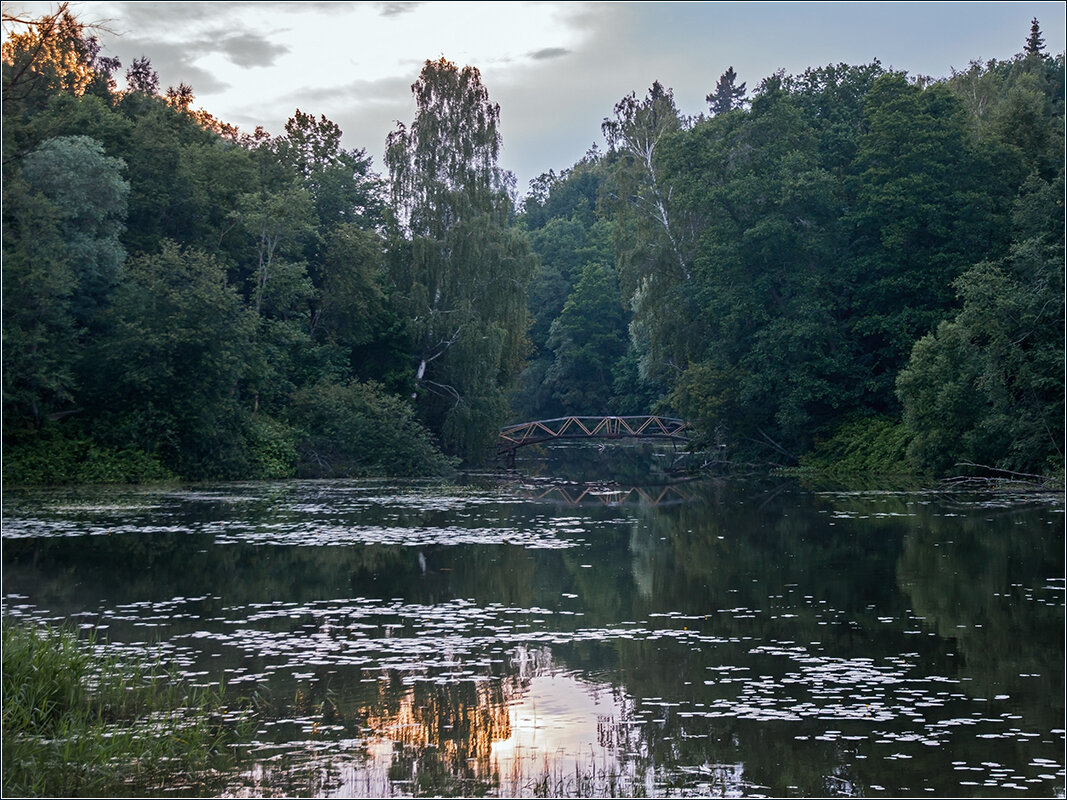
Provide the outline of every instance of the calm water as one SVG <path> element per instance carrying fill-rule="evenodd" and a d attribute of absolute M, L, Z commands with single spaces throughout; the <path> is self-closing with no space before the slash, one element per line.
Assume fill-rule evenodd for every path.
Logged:
<path fill-rule="evenodd" d="M 3 613 L 27 620 L 68 620 L 103 633 L 112 650 L 160 655 L 198 683 L 225 682 L 234 697 L 254 698 L 260 720 L 241 773 L 228 777 L 224 793 L 232 796 L 535 795 L 661 795 L 1064 796 L 1064 509 L 1060 499 L 926 493 L 815 493 L 789 488 L 696 483 L 670 488 L 554 486 L 541 482 L 486 487 L 360 482 L 291 482 L 190 488 L 6 492 L 3 499 Z"/>

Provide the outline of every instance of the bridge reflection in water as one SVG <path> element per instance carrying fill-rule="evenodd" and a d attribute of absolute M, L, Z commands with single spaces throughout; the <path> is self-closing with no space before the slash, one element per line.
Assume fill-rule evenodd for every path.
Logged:
<path fill-rule="evenodd" d="M 651 415 L 634 415 L 630 416 L 573 416 L 519 423 L 504 427 L 499 434 L 496 454 L 498 459 L 505 459 L 508 468 L 513 468 L 517 449 L 527 445 L 565 439 L 618 439 L 625 438 L 666 440 L 688 444 L 690 427 L 689 423 L 681 419 Z"/>
<path fill-rule="evenodd" d="M 512 490 L 530 500 L 550 501 L 572 506 L 597 504 L 612 506 L 628 503 L 655 506 L 689 502 L 696 498 L 701 492 L 694 490 L 694 484 L 675 483 L 658 486 L 628 486 L 599 484 L 589 485 L 556 482 L 543 485 L 520 485 Z"/>

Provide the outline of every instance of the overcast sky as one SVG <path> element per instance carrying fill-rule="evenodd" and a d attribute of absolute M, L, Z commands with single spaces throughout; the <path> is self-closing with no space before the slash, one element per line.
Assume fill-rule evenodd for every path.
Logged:
<path fill-rule="evenodd" d="M 624 3 L 416 2 L 305 2 L 73 2 L 70 7 L 83 22 L 103 22 L 113 32 L 100 35 L 107 55 L 120 57 L 119 88 L 125 88 L 124 72 L 135 57 L 148 56 L 164 88 L 184 82 L 194 87 L 195 105 L 247 132 L 260 125 L 277 135 L 296 109 L 333 119 L 343 130 L 346 148 L 365 148 L 381 172 L 385 137 L 398 120 L 409 123 L 415 113 L 410 88 L 425 60 L 441 57 L 478 67 L 492 100 L 500 104 L 503 141 L 501 166 L 516 173 L 520 195 L 537 174 L 571 167 L 594 142 L 603 145 L 600 126 L 619 99 L 633 91 L 642 97 L 654 80 L 670 87 L 683 114 L 695 115 L 706 110 L 705 97 L 730 65 L 751 90 L 779 68 L 791 74 L 833 63 L 864 64 L 875 60 L 913 75 L 944 77 L 976 60 L 1007 59 L 1022 51 L 1033 17 L 1039 18 L 1048 51 L 1057 55 L 1065 50 L 1065 6 L 1063 2 Z M 56 4 L 4 2 L 5 12 L 47 13 Z"/>

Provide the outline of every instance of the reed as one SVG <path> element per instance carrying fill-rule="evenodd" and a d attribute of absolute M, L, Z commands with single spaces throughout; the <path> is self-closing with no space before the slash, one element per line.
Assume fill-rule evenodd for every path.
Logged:
<path fill-rule="evenodd" d="M 190 794 L 216 794 L 219 777 L 237 764 L 237 743 L 246 740 L 251 721 L 248 713 L 226 707 L 224 686 L 194 687 L 152 662 L 94 654 L 94 640 L 81 640 L 73 630 L 15 623 L 5 618 L 2 624 L 3 796 L 136 796 L 164 790 Z"/>

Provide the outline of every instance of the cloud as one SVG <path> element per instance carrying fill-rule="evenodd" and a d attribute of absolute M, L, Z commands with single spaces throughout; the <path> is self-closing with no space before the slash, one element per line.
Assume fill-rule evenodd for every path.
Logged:
<path fill-rule="evenodd" d="M 208 39 L 197 42 L 195 46 L 206 52 L 218 52 L 223 54 L 237 66 L 245 68 L 272 66 L 279 57 L 291 51 L 286 45 L 275 43 L 260 35 L 245 32 L 225 36 L 219 39 Z"/>
<path fill-rule="evenodd" d="M 326 107 L 338 107 L 368 105 L 392 105 L 403 106 L 409 103 L 411 78 L 402 76 L 393 76 L 375 80 L 355 80 L 336 86 L 321 86 L 305 87 L 280 95 L 276 100 L 282 104 L 300 103 Z"/>
<path fill-rule="evenodd" d="M 221 18 L 225 18 L 229 13 L 238 10 L 228 3 L 180 2 L 119 2 L 97 4 L 102 14 L 119 20 L 122 25 L 142 36 L 158 33 L 165 34 L 170 37 L 180 36 L 191 28 L 198 28 L 205 20 L 217 25 Z"/>
<path fill-rule="evenodd" d="M 529 57 L 534 60 L 548 60 L 562 57 L 570 54 L 572 52 L 569 49 L 560 47 L 547 47 L 528 53 Z"/>
<path fill-rule="evenodd" d="M 385 17 L 398 16 L 412 12 L 423 3 L 418 2 L 379 2 L 374 5 L 378 10 L 380 15 Z"/>
<path fill-rule="evenodd" d="M 231 85 L 219 78 L 215 72 L 196 66 L 195 61 L 202 53 L 191 50 L 188 44 L 179 44 L 146 39 L 119 39 L 108 44 L 107 52 L 117 54 L 127 69 L 135 59 L 144 56 L 148 57 L 154 70 L 159 74 L 161 87 L 176 86 L 182 82 L 192 86 L 197 96 L 216 94 L 224 91 Z"/>
<path fill-rule="evenodd" d="M 219 57 L 241 69 L 270 67 L 291 50 L 288 45 L 271 39 L 278 31 L 264 33 L 252 28 L 256 20 L 245 22 L 239 18 L 241 4 L 184 2 L 170 3 L 119 2 L 94 4 L 94 11 L 111 20 L 109 26 L 117 35 L 104 37 L 106 54 L 118 56 L 127 68 L 136 57 L 147 56 L 160 78 L 161 87 L 175 86 L 183 82 L 192 86 L 197 96 L 222 94 L 234 84 L 234 74 L 218 69 L 218 62 L 211 63 L 212 57 Z"/>

